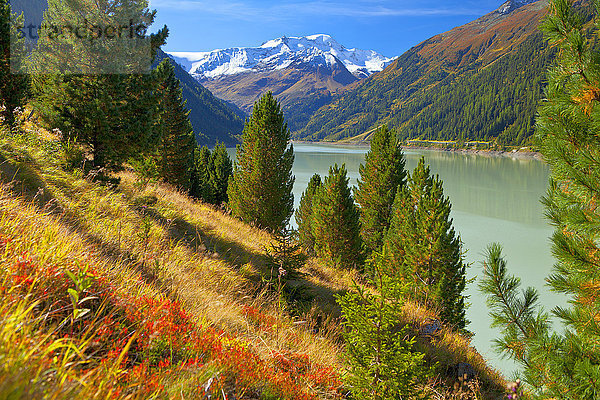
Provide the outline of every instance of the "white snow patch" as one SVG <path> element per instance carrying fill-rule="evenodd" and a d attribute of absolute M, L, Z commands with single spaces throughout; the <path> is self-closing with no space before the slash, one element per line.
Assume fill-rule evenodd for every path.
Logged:
<path fill-rule="evenodd" d="M 264 70 L 277 70 L 286 68 L 296 61 L 313 64 L 317 66 L 333 66 L 339 61 L 343 63 L 348 70 L 356 76 L 363 77 L 382 70 L 395 59 L 386 57 L 372 50 L 348 49 L 334 40 L 330 35 L 322 34 L 317 34 L 303 37 L 284 37 L 267 41 L 259 47 L 219 49 L 208 52 L 169 52 L 173 59 L 198 78 L 215 78 L 225 75 L 232 75 L 251 71 Z"/>

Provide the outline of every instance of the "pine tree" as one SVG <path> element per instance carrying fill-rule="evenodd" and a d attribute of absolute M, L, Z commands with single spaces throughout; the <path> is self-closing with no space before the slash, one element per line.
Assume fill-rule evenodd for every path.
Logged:
<path fill-rule="evenodd" d="M 28 89 L 29 80 L 26 74 L 20 73 L 21 63 L 25 55 L 25 44 L 24 39 L 19 36 L 16 26 L 22 25 L 23 16 L 16 16 L 11 13 L 10 3 L 6 0 L 0 0 L 0 111 L 0 115 L 8 125 L 14 125 L 14 110 L 24 105 Z"/>
<path fill-rule="evenodd" d="M 312 229 L 315 242 L 315 251 L 318 256 L 331 261 L 338 266 L 348 268 L 362 266 L 363 256 L 360 235 L 360 226 L 358 210 L 354 202 L 349 186 L 345 164 L 340 167 L 336 166 L 330 167 L 329 174 L 325 179 L 323 184 L 318 190 L 313 199 Z"/>
<path fill-rule="evenodd" d="M 193 197 L 200 199 L 205 202 L 216 205 L 220 205 L 227 201 L 227 193 L 228 183 L 232 175 L 232 163 L 227 153 L 225 145 L 218 142 L 212 153 L 206 146 L 196 149 L 194 156 L 194 166 L 192 169 L 192 183 L 190 193 Z"/>
<path fill-rule="evenodd" d="M 211 157 L 211 153 L 208 147 L 204 146 L 201 148 L 197 147 L 194 152 L 194 163 L 192 171 L 190 195 L 207 203 L 214 203 L 215 200 L 213 195 L 214 193 L 210 183 Z"/>
<path fill-rule="evenodd" d="M 167 182 L 186 190 L 190 189 L 191 171 L 193 167 L 193 160 L 196 144 L 192 127 L 188 116 L 190 112 L 186 108 L 179 82 L 175 75 L 173 65 L 167 60 L 163 60 L 156 69 L 156 73 L 159 78 L 158 90 L 159 94 L 158 107 L 157 129 L 160 136 L 159 155 L 160 175 Z"/>
<path fill-rule="evenodd" d="M 600 329 L 598 316 L 600 312 L 600 269 L 597 264 L 600 251 L 600 211 L 597 206 L 600 195 L 600 170 L 598 134 L 600 123 L 600 55 L 586 39 L 587 28 L 567 0 L 553 0 L 543 27 L 549 42 L 559 50 L 556 64 L 549 72 L 545 100 L 540 107 L 537 122 L 537 141 L 544 157 L 551 169 L 550 187 L 544 201 L 547 216 L 556 229 L 551 240 L 556 262 L 553 273 L 548 279 L 552 290 L 565 295 L 568 306 L 555 308 L 552 313 L 563 325 L 562 329 L 553 329 L 555 324 L 539 305 L 537 291 L 532 288 L 520 291 L 520 279 L 507 275 L 499 244 L 491 246 L 488 252 L 481 289 L 487 294 L 495 325 L 502 327 L 503 335 L 497 342 L 499 349 L 522 366 L 522 379 L 527 383 L 535 398 L 556 399 L 598 399 L 600 392 Z M 600 14 L 600 2 L 595 2 L 596 12 Z M 596 14 L 596 32 L 598 28 L 598 18 Z"/>
<path fill-rule="evenodd" d="M 318 174 L 314 174 L 309 181 L 307 189 L 302 194 L 299 206 L 295 214 L 296 221 L 298 225 L 298 233 L 299 241 L 304 251 L 311 255 L 315 254 L 314 250 L 315 242 L 312 225 L 313 201 L 315 195 L 322 184 L 321 176 Z"/>
<path fill-rule="evenodd" d="M 385 257 L 375 254 L 373 266 L 369 268 L 373 273 L 372 285 L 377 289 L 375 294 L 371 294 L 359 286 L 355 285 L 355 290 L 337 298 L 344 318 L 344 333 L 346 358 L 349 369 L 345 377 L 353 399 L 362 400 L 413 399 L 425 398 L 423 386 L 428 379 L 429 371 L 425 366 L 424 354 L 413 350 L 414 338 L 410 338 L 407 327 L 400 328 L 400 317 L 403 313 L 402 302 L 404 289 L 399 279 L 387 273 Z"/>
<path fill-rule="evenodd" d="M 30 69 L 34 75 L 32 87 L 35 95 L 35 107 L 45 123 L 51 128 L 58 128 L 62 131 L 64 140 L 75 140 L 89 147 L 95 168 L 117 169 L 128 159 L 155 149 L 159 136 L 153 127 L 155 122 L 157 95 L 155 74 L 150 74 L 151 61 L 159 46 L 163 44 L 167 35 L 166 27 L 144 39 L 134 40 L 95 40 L 87 37 L 80 39 L 68 33 L 56 36 L 53 27 L 62 27 L 67 20 L 70 26 L 82 27 L 87 34 L 93 26 L 111 27 L 129 26 L 130 22 L 148 27 L 154 22 L 155 12 L 147 11 L 147 2 L 143 0 L 125 0 L 117 4 L 87 0 L 72 0 L 67 2 L 48 0 L 48 10 L 44 14 L 44 27 L 40 30 L 38 41 L 31 58 Z"/>
<path fill-rule="evenodd" d="M 217 144 L 210 156 L 210 169 L 209 174 L 210 176 L 209 181 L 212 192 L 213 204 L 220 205 L 228 201 L 227 193 L 228 183 L 233 171 L 232 162 L 227 153 L 226 146 L 222 143 L 217 143 Z"/>
<path fill-rule="evenodd" d="M 255 103 L 252 115 L 246 122 L 242 137 L 242 144 L 237 147 L 237 160 L 235 164 L 233 177 L 230 182 L 228 189 L 229 205 L 233 214 L 242 220 L 273 232 L 279 231 L 286 226 L 293 212 L 293 198 L 292 189 L 295 178 L 292 174 L 292 167 L 294 159 L 293 146 L 289 144 L 290 133 L 278 102 L 269 91 Z"/>
<path fill-rule="evenodd" d="M 356 202 L 360 205 L 361 235 L 368 251 L 372 252 L 381 249 L 385 232 L 389 226 L 392 207 L 397 191 L 403 187 L 405 183 L 406 172 L 404 168 L 405 164 L 404 156 L 395 133 L 384 126 L 376 130 L 371 140 L 370 149 L 365 158 L 365 165 L 361 164 L 359 168 L 361 178 L 358 182 L 358 189 L 355 193 Z"/>
<path fill-rule="evenodd" d="M 302 266 L 304 261 L 300 246 L 296 239 L 296 232 L 286 227 L 273 235 L 273 240 L 268 247 L 264 248 L 267 260 L 266 264 L 269 269 L 269 274 L 266 278 L 269 284 L 284 283 L 291 279 L 297 279 L 301 274 L 299 270 Z"/>
<path fill-rule="evenodd" d="M 390 274 L 401 274 L 407 281 L 411 281 L 413 296 L 416 300 L 439 309 L 441 319 L 458 329 L 462 329 L 466 326 L 465 309 L 463 292 L 466 284 L 465 278 L 466 268 L 463 260 L 461 239 L 455 234 L 450 216 L 451 206 L 449 199 L 443 195 L 442 181 L 437 177 L 431 176 L 429 168 L 422 157 L 418 165 L 409 177 L 407 187 L 398 192 L 393 207 L 391 224 L 385 239 L 385 246 L 389 252 Z"/>

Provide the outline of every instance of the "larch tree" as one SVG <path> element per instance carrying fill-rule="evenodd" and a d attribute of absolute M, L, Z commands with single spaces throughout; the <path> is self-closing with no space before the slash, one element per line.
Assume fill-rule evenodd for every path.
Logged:
<path fill-rule="evenodd" d="M 520 289 L 520 279 L 509 275 L 499 244 L 490 246 L 485 263 L 484 278 L 479 287 L 487 294 L 494 324 L 502 328 L 502 337 L 496 341 L 500 351 L 521 365 L 521 378 L 534 398 L 547 399 L 592 400 L 600 397 L 600 285 L 600 240 L 600 143 L 597 138 L 600 127 L 600 54 L 586 38 L 589 32 L 569 0 L 552 0 L 550 6 L 550 12 L 542 27 L 549 42 L 559 50 L 555 65 L 549 71 L 545 99 L 539 108 L 536 138 L 545 160 L 551 168 L 550 186 L 544 201 L 547 216 L 555 229 L 551 241 L 556 263 L 548 281 L 552 290 L 565 296 L 568 301 L 565 306 L 555 308 L 550 315 L 540 307 L 537 289 Z M 595 1 L 596 13 L 594 30 L 597 35 L 600 2 Z M 560 322 L 560 330 L 554 327 Z"/>
<path fill-rule="evenodd" d="M 298 209 L 295 214 L 295 218 L 298 226 L 298 239 L 304 251 L 310 255 L 314 255 L 315 240 L 312 226 L 313 202 L 314 197 L 322 184 L 322 180 L 320 174 L 314 174 L 311 178 L 306 189 L 302 194 Z"/>
<path fill-rule="evenodd" d="M 360 210 L 361 230 L 361 236 L 368 252 L 378 251 L 382 245 L 384 235 L 389 226 L 392 207 L 397 191 L 405 185 L 406 172 L 405 167 L 405 161 L 403 153 L 395 133 L 384 126 L 376 130 L 371 140 L 370 149 L 365 158 L 365 164 L 360 165 L 359 170 L 361 178 L 358 182 L 358 188 L 355 192 L 355 198 Z"/>
<path fill-rule="evenodd" d="M 318 190 L 312 201 L 313 207 L 311 224 L 315 243 L 314 247 L 317 255 L 322 258 L 331 262 L 337 266 L 347 268 L 362 268 L 363 258 L 362 242 L 360 236 L 360 227 L 359 214 L 348 184 L 347 172 L 344 164 L 339 168 L 337 164 L 329 169 L 329 174 L 325 179 L 323 184 Z"/>
<path fill-rule="evenodd" d="M 242 137 L 242 144 L 237 147 L 237 160 L 234 167 L 234 173 L 228 188 L 229 206 L 233 214 L 244 221 L 273 232 L 277 232 L 286 227 L 293 212 L 293 195 L 292 190 L 295 178 L 292 173 L 292 167 L 294 159 L 293 147 L 290 143 L 290 134 L 279 103 L 269 91 L 255 103 L 251 117 L 246 122 Z"/>
<path fill-rule="evenodd" d="M 455 233 L 450 216 L 451 206 L 449 199 L 444 196 L 442 182 L 437 176 L 433 178 L 422 157 L 417 166 L 409 177 L 407 186 L 397 193 L 393 208 L 391 224 L 386 236 L 384 245 L 389 255 L 389 268 L 391 274 L 400 274 L 410 285 L 413 298 L 422 303 L 439 310 L 442 320 L 457 329 L 463 329 L 466 325 L 464 289 L 466 284 L 466 266 L 464 262 L 460 238 Z"/>

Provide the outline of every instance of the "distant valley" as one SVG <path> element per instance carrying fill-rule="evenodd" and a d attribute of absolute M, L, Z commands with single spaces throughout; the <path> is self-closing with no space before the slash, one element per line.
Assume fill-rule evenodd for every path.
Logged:
<path fill-rule="evenodd" d="M 389 58 L 370 50 L 348 49 L 327 35 L 320 34 L 304 37 L 284 37 L 272 40 L 254 48 L 235 48 L 205 52 L 170 52 L 171 57 L 214 94 L 220 98 L 232 102 L 246 112 L 250 112 L 255 101 L 266 91 L 272 91 L 282 103 L 290 129 L 295 130 L 301 129 L 316 110 L 331 101 L 335 94 L 339 94 L 350 88 L 360 80 L 382 70 L 392 62 L 394 58 Z"/>
<path fill-rule="evenodd" d="M 198 82 L 219 98 L 236 105 L 245 113 L 250 113 L 255 101 L 267 91 L 272 91 L 282 104 L 288 125 L 297 140 L 367 142 L 371 131 L 384 124 L 396 130 L 401 139 L 468 141 L 485 141 L 501 146 L 529 146 L 534 130 L 536 109 L 542 96 L 546 71 L 553 61 L 555 52 L 547 46 L 539 26 L 547 12 L 548 0 L 509 0 L 493 11 L 471 22 L 435 36 L 417 45 L 398 57 L 387 57 L 370 50 L 347 49 L 328 35 L 322 34 L 303 37 L 282 37 L 253 48 L 234 48 L 204 52 L 169 52 L 170 56 Z M 588 8 L 588 2 L 579 2 L 579 7 Z"/>

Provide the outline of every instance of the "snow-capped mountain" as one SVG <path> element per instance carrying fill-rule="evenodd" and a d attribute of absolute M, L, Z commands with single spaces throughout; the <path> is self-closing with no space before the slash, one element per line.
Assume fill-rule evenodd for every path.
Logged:
<path fill-rule="evenodd" d="M 198 79 L 211 79 L 248 72 L 263 72 L 281 70 L 295 64 L 311 65 L 315 67 L 333 68 L 339 63 L 343 64 L 350 73 L 360 79 L 382 70 L 394 60 L 371 50 L 348 49 L 334 40 L 330 35 L 318 34 L 304 37 L 284 37 L 268 41 L 259 47 L 243 48 L 232 48 L 207 52 L 173 52 L 169 53 L 176 61 Z"/>
<path fill-rule="evenodd" d="M 540 0 L 509 0 L 507 1 L 501 5 L 497 11 L 501 14 L 506 14 L 511 12 L 515 10 L 528 4 L 533 3 Z"/>

